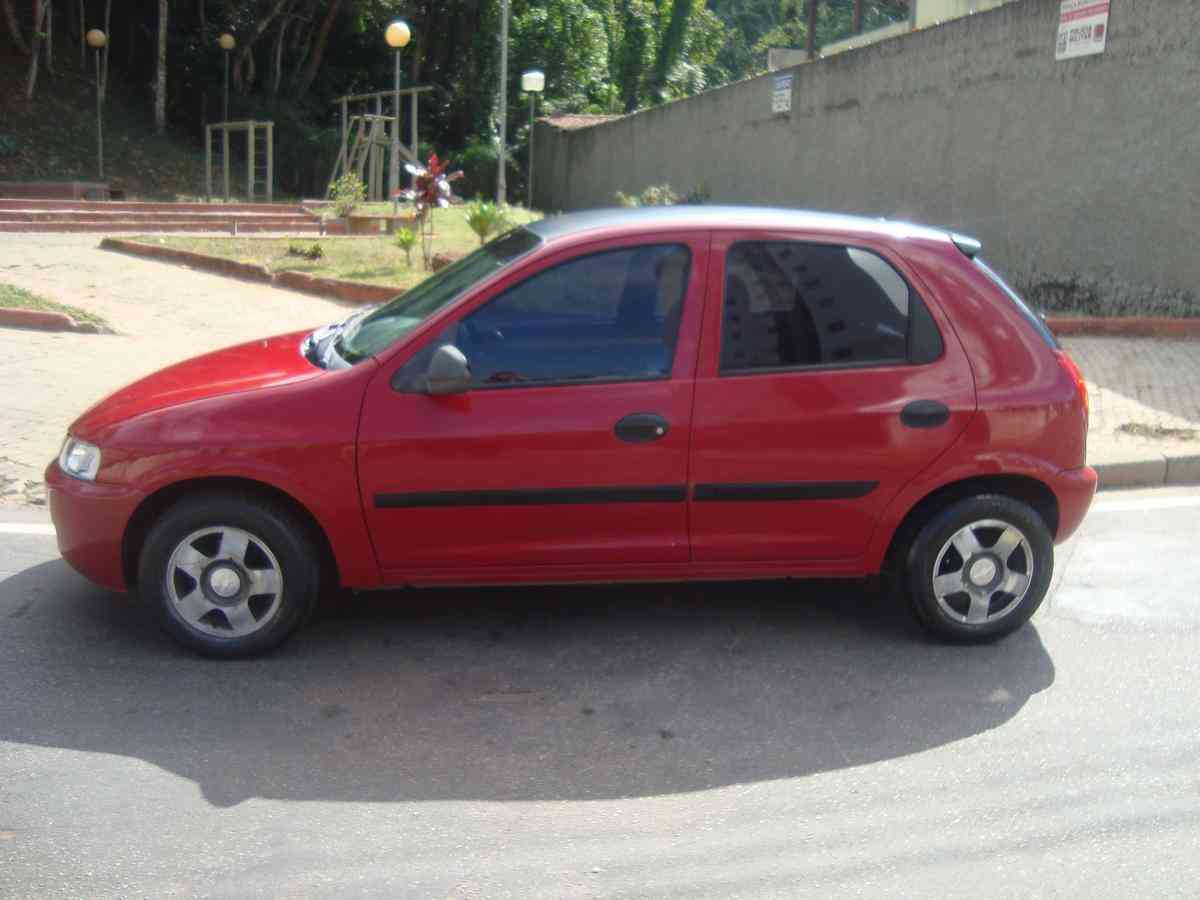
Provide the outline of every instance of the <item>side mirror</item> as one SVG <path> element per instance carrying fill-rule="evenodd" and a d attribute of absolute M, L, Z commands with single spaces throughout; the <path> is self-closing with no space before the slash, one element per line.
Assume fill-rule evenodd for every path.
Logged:
<path fill-rule="evenodd" d="M 431 359 L 426 374 L 426 388 L 429 395 L 446 395 L 466 392 L 470 389 L 472 378 L 468 360 L 458 348 L 450 344 L 444 344 L 437 349 Z"/>

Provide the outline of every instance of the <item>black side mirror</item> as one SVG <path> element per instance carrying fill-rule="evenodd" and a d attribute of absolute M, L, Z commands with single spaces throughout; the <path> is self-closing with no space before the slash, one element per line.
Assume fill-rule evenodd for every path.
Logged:
<path fill-rule="evenodd" d="M 446 395 L 466 392 L 470 389 L 472 378 L 468 360 L 458 348 L 450 344 L 444 344 L 437 349 L 431 359 L 426 374 L 426 390 L 431 395 Z"/>

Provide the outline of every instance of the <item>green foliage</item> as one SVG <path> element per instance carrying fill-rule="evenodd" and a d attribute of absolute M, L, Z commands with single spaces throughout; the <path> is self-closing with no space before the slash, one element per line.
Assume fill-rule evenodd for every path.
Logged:
<path fill-rule="evenodd" d="M 669 184 L 665 184 L 647 186 L 639 195 L 628 195 L 620 191 L 616 191 L 615 198 L 620 206 L 627 207 L 662 206 L 678 205 L 682 198 L 673 190 Z M 692 202 L 690 194 L 687 202 Z"/>
<path fill-rule="evenodd" d="M 331 195 L 332 205 L 334 213 L 337 217 L 342 218 L 349 216 L 354 210 L 366 198 L 366 187 L 354 172 L 347 172 L 338 178 L 334 183 Z"/>
<path fill-rule="evenodd" d="M 510 223 L 507 208 L 481 199 L 477 199 L 466 206 L 466 223 L 479 239 L 481 247 L 486 242 L 488 238 L 505 230 Z"/>
<path fill-rule="evenodd" d="M 15 137 L 5 134 L 0 134 L 0 158 L 15 156 L 17 152 L 17 142 Z"/>
<path fill-rule="evenodd" d="M 288 244 L 287 255 L 305 258 L 311 261 L 315 261 L 324 257 L 324 251 L 322 247 L 319 243 L 314 243 L 306 246 L 301 243 L 292 242 Z"/>
<path fill-rule="evenodd" d="M 411 269 L 412 263 L 412 252 L 418 241 L 418 235 L 415 228 L 403 227 L 396 230 L 393 243 L 404 252 L 407 265 Z"/>

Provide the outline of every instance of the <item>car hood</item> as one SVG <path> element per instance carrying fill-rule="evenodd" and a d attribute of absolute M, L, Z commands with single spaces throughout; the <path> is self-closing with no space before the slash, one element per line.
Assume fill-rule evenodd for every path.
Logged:
<path fill-rule="evenodd" d="M 303 331 L 254 341 L 205 354 L 162 369 L 115 392 L 87 409 L 70 428 L 73 434 L 85 438 L 108 426 L 148 412 L 202 399 L 280 385 L 318 377 L 323 372 L 301 354 L 300 343 L 309 332 Z"/>

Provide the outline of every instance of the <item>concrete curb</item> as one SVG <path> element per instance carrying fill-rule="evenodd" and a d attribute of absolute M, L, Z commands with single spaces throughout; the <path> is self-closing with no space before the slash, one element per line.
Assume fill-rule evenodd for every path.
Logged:
<path fill-rule="evenodd" d="M 117 238 L 105 238 L 99 244 L 102 249 L 178 264 L 224 276 L 263 283 L 348 303 L 365 304 L 390 300 L 402 292 L 401 288 L 367 284 L 351 281 L 314 276 L 298 272 L 272 273 L 261 265 L 236 262 L 222 258 L 194 252 Z"/>
<path fill-rule="evenodd" d="M 1046 324 L 1056 336 L 1108 336 L 1188 339 L 1200 339 L 1200 318 L 1130 317 L 1096 318 L 1076 317 L 1046 317 Z"/>
<path fill-rule="evenodd" d="M 240 262 L 179 249 L 114 238 L 104 238 L 99 245 L 101 249 L 180 264 L 233 278 L 264 283 L 272 283 L 272 275 L 264 266 Z"/>
<path fill-rule="evenodd" d="M 0 327 L 8 327 L 56 332 L 68 332 L 98 334 L 101 330 L 95 325 L 88 322 L 77 322 L 69 316 L 63 313 L 15 308 L 0 308 Z"/>
<path fill-rule="evenodd" d="M 1099 475 L 1099 489 L 1104 490 L 1120 488 L 1149 487 L 1200 484 L 1200 454 L 1182 454 L 1178 455 L 1148 451 L 1145 456 L 1116 462 L 1091 464 Z"/>

